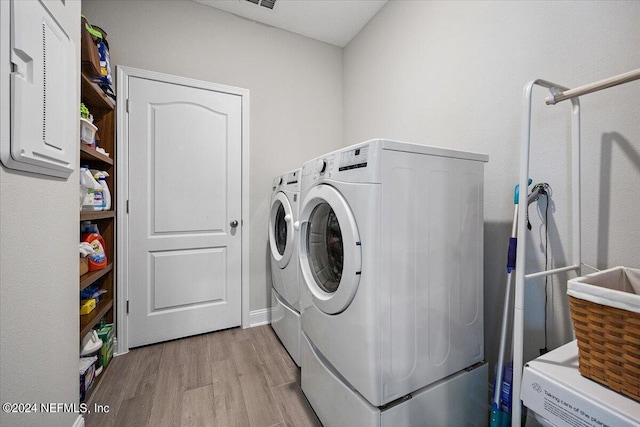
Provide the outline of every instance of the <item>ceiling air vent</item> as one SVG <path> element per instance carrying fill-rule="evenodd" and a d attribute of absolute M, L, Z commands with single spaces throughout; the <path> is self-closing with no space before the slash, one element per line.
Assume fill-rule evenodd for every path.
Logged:
<path fill-rule="evenodd" d="M 248 1 L 257 5 L 258 5 L 271 9 L 274 7 L 276 0 L 246 0 Z"/>

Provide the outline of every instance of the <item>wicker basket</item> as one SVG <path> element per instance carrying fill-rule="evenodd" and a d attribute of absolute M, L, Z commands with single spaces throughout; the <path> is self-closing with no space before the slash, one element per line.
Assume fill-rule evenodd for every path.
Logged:
<path fill-rule="evenodd" d="M 570 280 L 568 286 L 570 309 L 579 348 L 579 371 L 582 375 L 640 402 L 640 271 L 623 267 L 617 267 L 590 275 Z"/>

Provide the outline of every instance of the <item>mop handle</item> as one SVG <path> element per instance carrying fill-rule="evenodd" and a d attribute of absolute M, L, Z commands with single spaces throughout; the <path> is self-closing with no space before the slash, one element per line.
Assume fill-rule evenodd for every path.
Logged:
<path fill-rule="evenodd" d="M 514 192 L 514 203 L 515 207 L 514 220 L 513 222 L 511 236 L 509 240 L 508 252 L 507 261 L 507 272 L 510 273 L 515 269 L 516 261 L 517 237 L 516 239 L 517 227 L 517 218 L 519 203 L 519 184 L 516 184 Z M 532 182 L 532 178 L 528 180 L 529 186 Z"/>

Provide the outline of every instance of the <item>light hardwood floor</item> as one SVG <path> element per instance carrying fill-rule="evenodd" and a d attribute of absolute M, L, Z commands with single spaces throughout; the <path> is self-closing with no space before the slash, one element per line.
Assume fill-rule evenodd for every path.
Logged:
<path fill-rule="evenodd" d="M 96 404 L 109 406 L 109 413 L 91 413 L 85 416 L 86 427 L 105 426 L 169 426 L 248 426 L 253 427 L 322 426 L 300 389 L 300 372 L 270 327 L 266 325 L 248 329 L 236 328 L 138 348 L 114 359 L 87 403 L 90 411 Z"/>

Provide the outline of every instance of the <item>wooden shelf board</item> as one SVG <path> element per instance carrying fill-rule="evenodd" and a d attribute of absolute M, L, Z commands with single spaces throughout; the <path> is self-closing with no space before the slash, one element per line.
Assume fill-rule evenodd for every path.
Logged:
<path fill-rule="evenodd" d="M 85 288 L 93 283 L 105 275 L 113 269 L 113 263 L 109 263 L 104 269 L 89 272 L 81 276 L 80 277 L 80 292 Z"/>
<path fill-rule="evenodd" d="M 105 95 L 103 91 L 99 86 L 83 73 L 81 73 L 81 88 L 82 98 L 88 105 L 87 106 L 92 114 L 96 117 L 97 111 L 94 109 L 110 111 L 115 109 L 115 103 L 112 99 Z"/>
<path fill-rule="evenodd" d="M 80 315 L 80 339 L 82 339 L 95 325 L 99 323 L 100 319 L 113 307 L 113 298 L 105 298 L 100 301 L 95 309 L 90 313 L 86 315 Z"/>
<path fill-rule="evenodd" d="M 80 158 L 85 161 L 99 161 L 105 163 L 109 165 L 114 165 L 114 160 L 110 157 L 105 155 L 86 145 L 81 143 L 80 148 Z"/>
<path fill-rule="evenodd" d="M 111 218 L 115 218 L 115 211 L 111 210 L 106 211 L 80 211 L 80 221 L 93 220 Z"/>

